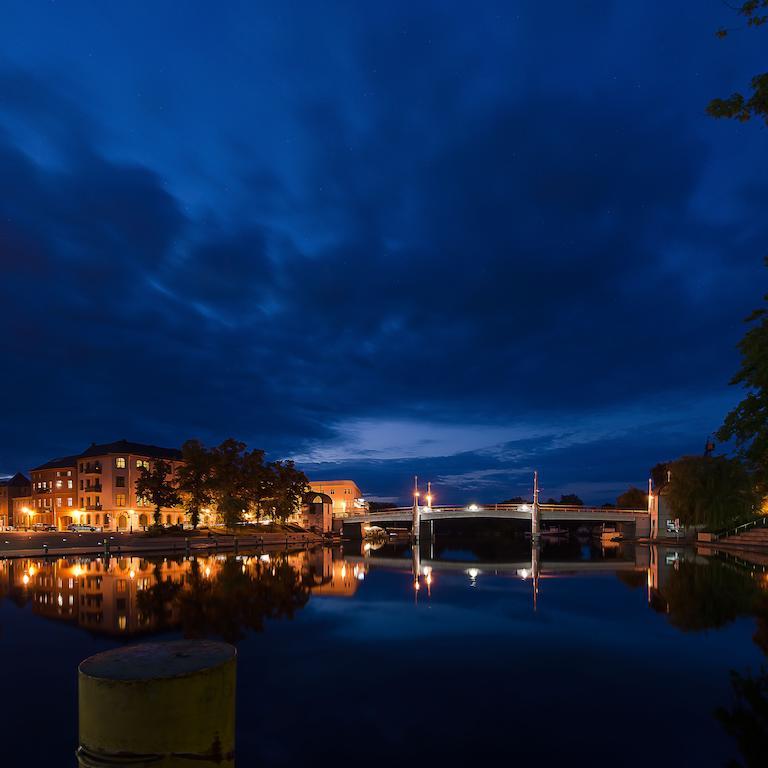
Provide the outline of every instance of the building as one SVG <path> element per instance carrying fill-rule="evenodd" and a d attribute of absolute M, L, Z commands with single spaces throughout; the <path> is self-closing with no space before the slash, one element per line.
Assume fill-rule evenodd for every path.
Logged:
<path fill-rule="evenodd" d="M 12 476 L 4 477 L 0 477 L 0 530 L 15 525 L 14 516 L 15 499 L 30 497 L 30 480 L 21 473 L 18 472 Z"/>
<path fill-rule="evenodd" d="M 54 459 L 31 470 L 31 493 L 29 497 L 20 497 L 13 500 L 19 527 L 27 527 L 37 523 L 53 525 L 62 530 L 73 524 L 93 525 L 108 530 L 130 530 L 143 528 L 151 524 L 154 507 L 146 500 L 136 496 L 136 482 L 143 468 L 149 469 L 154 461 L 161 460 L 168 462 L 174 474 L 181 464 L 181 450 L 119 440 L 113 443 L 101 444 L 93 443 L 80 454 Z M 185 517 L 182 509 L 162 509 L 161 522 L 166 525 L 183 523 Z"/>
<path fill-rule="evenodd" d="M 344 517 L 356 510 L 363 511 L 367 509 L 367 504 L 360 489 L 353 480 L 330 480 L 328 481 L 310 481 L 310 487 L 312 491 L 330 496 L 332 500 L 332 512 L 334 517 Z"/>
<path fill-rule="evenodd" d="M 154 509 L 150 503 L 136 495 L 136 482 L 143 468 L 149 469 L 155 460 L 164 460 L 170 465 L 172 476 L 181 464 L 181 450 L 119 440 L 113 443 L 93 445 L 77 456 L 77 472 L 80 519 L 73 521 L 101 526 L 109 530 L 131 530 L 151 525 Z M 183 509 L 162 509 L 161 523 L 165 525 L 182 524 L 185 518 Z M 67 527 L 60 522 L 58 527 Z"/>
<path fill-rule="evenodd" d="M 52 460 L 32 469 L 30 473 L 31 479 L 31 505 L 22 507 L 19 511 L 23 514 L 16 527 L 29 527 L 33 524 L 57 525 L 58 520 L 68 516 L 70 520 L 77 505 L 76 474 L 76 456 L 66 456 Z"/>
<path fill-rule="evenodd" d="M 332 513 L 333 501 L 330 496 L 322 493 L 312 491 L 303 495 L 300 510 L 297 516 L 297 523 L 305 529 L 315 531 L 322 533 L 329 533 L 332 529 Z"/>

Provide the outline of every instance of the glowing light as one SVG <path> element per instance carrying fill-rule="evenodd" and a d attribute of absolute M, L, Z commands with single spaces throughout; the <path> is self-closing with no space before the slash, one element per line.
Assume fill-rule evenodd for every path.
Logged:
<path fill-rule="evenodd" d="M 210 567 L 207 566 L 204 572 L 206 577 L 210 577 L 211 573 L 211 571 Z"/>
<path fill-rule="evenodd" d="M 346 566 L 347 565 L 342 565 L 342 567 L 340 573 L 342 579 L 346 578 L 347 573 Z"/>
<path fill-rule="evenodd" d="M 83 574 L 83 570 L 81 566 L 80 565 L 76 565 L 73 570 L 73 574 L 75 577 L 79 577 Z"/>
<path fill-rule="evenodd" d="M 478 511 L 479 508 L 478 505 L 473 503 L 468 506 L 468 511 L 469 511 L 473 512 Z"/>
<path fill-rule="evenodd" d="M 135 577 L 135 572 L 134 570 L 130 570 L 129 574 L 129 578 L 132 579 L 136 578 Z"/>
<path fill-rule="evenodd" d="M 523 568 L 518 572 L 520 576 L 523 580 L 527 579 L 529 575 L 529 573 L 527 569 Z"/>
<path fill-rule="evenodd" d="M 419 591 L 420 589 L 420 584 L 417 578 L 414 582 L 414 589 L 415 591 Z"/>
<path fill-rule="evenodd" d="M 526 512 L 530 511 L 531 507 L 527 504 L 523 504 L 520 508 L 521 511 Z"/>
<path fill-rule="evenodd" d="M 35 566 L 30 566 L 28 570 L 30 576 L 34 576 L 36 574 L 36 570 Z"/>
<path fill-rule="evenodd" d="M 263 562 L 270 562 L 270 555 L 266 553 L 265 553 L 261 555 L 259 559 Z"/>
<path fill-rule="evenodd" d="M 30 579 L 28 574 L 24 574 L 22 578 L 22 581 L 24 585 L 28 585 Z"/>

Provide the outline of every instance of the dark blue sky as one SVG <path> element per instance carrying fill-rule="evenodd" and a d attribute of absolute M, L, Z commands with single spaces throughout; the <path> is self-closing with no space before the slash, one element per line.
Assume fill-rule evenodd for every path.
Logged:
<path fill-rule="evenodd" d="M 354 477 L 369 496 L 390 497 L 406 492 L 414 472 L 435 482 L 441 500 L 506 497 L 527 491 L 533 467 L 539 467 L 546 496 L 572 490 L 601 503 L 631 482 L 642 484 L 652 463 L 687 452 L 698 452 L 740 393 L 729 386 L 744 318 L 762 299 L 768 226 L 768 133 L 761 125 L 711 121 L 703 114 L 708 98 L 728 94 L 765 69 L 766 33 L 743 31 L 718 42 L 713 31 L 735 21 L 721 0 L 666 3 L 584 2 L 390 3 L 34 2 L 5 3 L 0 26 L 0 233 L 3 394 L 0 470 L 12 471 L 95 442 L 124 438 L 173 445 L 192 435 L 213 443 L 232 434 L 279 457 L 295 457 L 312 477 Z"/>

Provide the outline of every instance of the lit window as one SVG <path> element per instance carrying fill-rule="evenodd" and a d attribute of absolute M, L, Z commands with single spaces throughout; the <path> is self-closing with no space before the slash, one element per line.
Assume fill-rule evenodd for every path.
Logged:
<path fill-rule="evenodd" d="M 150 461 L 146 460 L 137 459 L 136 462 L 136 467 L 139 468 L 143 468 L 149 470 L 150 466 L 149 467 L 149 462 Z"/>
<path fill-rule="evenodd" d="M 121 469 L 125 469 L 126 467 L 126 461 L 125 457 L 117 457 L 115 461 L 115 464 L 116 468 Z"/>
<path fill-rule="evenodd" d="M 59 507 L 61 507 L 63 502 L 63 500 L 61 497 L 57 497 L 56 501 L 56 505 Z"/>
<path fill-rule="evenodd" d="M 68 489 L 72 489 L 73 487 L 73 482 L 71 479 L 67 481 L 67 487 Z"/>
<path fill-rule="evenodd" d="M 115 502 L 117 507 L 124 507 L 126 504 L 126 498 L 125 494 L 116 494 L 115 498 Z"/>

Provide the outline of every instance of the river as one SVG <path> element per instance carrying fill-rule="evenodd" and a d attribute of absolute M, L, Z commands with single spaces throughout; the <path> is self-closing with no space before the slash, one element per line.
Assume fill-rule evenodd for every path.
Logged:
<path fill-rule="evenodd" d="M 704 551 L 584 542 L 546 542 L 534 556 L 526 542 L 445 540 L 419 548 L 346 544 L 341 548 L 201 557 L 22 559 L 0 561 L 0 647 L 5 765 L 77 765 L 77 665 L 89 655 L 127 643 L 185 637 L 224 639 L 238 648 L 237 759 L 238 766 L 341 765 L 483 765 L 529 761 L 541 764 L 638 766 L 764 764 L 766 721 L 750 717 L 756 708 L 768 706 L 768 684 L 761 672 L 768 649 L 768 578 L 760 561 Z"/>

